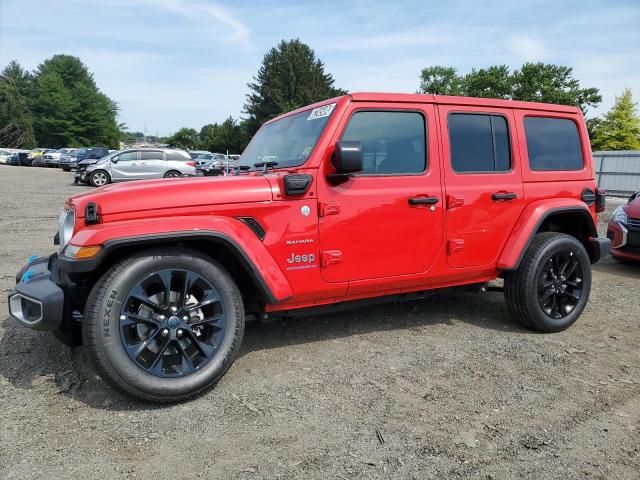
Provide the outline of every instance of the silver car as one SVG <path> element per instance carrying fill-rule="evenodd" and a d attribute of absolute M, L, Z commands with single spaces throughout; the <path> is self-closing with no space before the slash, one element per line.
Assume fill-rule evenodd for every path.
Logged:
<path fill-rule="evenodd" d="M 133 149 L 120 151 L 109 155 L 83 168 L 79 164 L 79 169 L 76 175 L 76 180 L 97 187 L 113 182 L 165 178 L 171 178 L 197 175 L 195 163 L 186 151 L 174 149 L 148 149 Z"/>

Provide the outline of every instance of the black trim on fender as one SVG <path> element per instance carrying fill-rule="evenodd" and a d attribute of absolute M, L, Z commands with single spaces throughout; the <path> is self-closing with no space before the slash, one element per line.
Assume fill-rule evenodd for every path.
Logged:
<path fill-rule="evenodd" d="M 560 207 L 547 210 L 540 218 L 531 232 L 527 241 L 519 255 L 518 259 L 513 267 L 501 269 L 503 271 L 513 271 L 518 268 L 524 256 L 540 227 L 549 216 L 558 213 L 572 213 L 577 212 L 583 215 L 587 221 L 590 231 L 590 236 L 594 238 L 598 236 L 596 227 L 588 210 L 580 207 Z M 592 261 L 594 264 L 598 259 Z"/>
<path fill-rule="evenodd" d="M 96 270 L 110 253 L 123 247 L 148 244 L 160 244 L 169 240 L 173 241 L 180 240 L 211 240 L 223 243 L 230 247 L 235 256 L 247 270 L 258 286 L 261 292 L 270 304 L 276 304 L 281 301 L 276 299 L 262 275 L 233 238 L 221 233 L 210 231 L 196 231 L 194 232 L 177 232 L 129 237 L 125 237 L 107 241 L 100 252 L 95 258 L 86 260 L 77 260 L 60 255 L 58 259 L 60 269 L 68 274 L 88 273 Z"/>

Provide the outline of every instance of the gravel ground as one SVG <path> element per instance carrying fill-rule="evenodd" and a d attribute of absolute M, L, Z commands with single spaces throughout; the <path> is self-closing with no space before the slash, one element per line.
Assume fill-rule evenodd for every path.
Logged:
<path fill-rule="evenodd" d="M 580 320 L 566 332 L 544 336 L 523 329 L 509 320 L 501 293 L 440 295 L 427 301 L 370 308 L 309 319 L 248 326 L 240 357 L 212 393 L 189 403 L 163 408 L 126 399 L 106 386 L 90 371 L 81 349 L 69 350 L 49 334 L 29 331 L 7 317 L 6 299 L 0 305 L 0 478 L 18 479 L 154 477 L 158 479 L 191 478 L 341 478 L 640 478 L 640 359 L 638 351 L 640 311 L 640 267 L 622 266 L 608 258 L 595 266 L 591 300 Z M 0 166 L 0 229 L 0 288 L 5 294 L 13 287 L 15 273 L 30 254 L 50 254 L 57 217 L 67 196 L 85 189 L 71 185 L 71 174 L 56 170 Z"/>

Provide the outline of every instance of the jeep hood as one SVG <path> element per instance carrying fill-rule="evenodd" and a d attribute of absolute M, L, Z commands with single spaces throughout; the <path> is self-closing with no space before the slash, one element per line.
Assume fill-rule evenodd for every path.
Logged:
<path fill-rule="evenodd" d="M 75 208 L 78 217 L 84 217 L 85 208 L 88 203 L 92 202 L 97 204 L 101 215 L 107 215 L 131 212 L 147 212 L 140 216 L 148 216 L 150 211 L 157 210 L 176 209 L 176 213 L 190 207 L 206 206 L 224 204 L 271 201 L 273 197 L 269 181 L 263 176 L 242 176 L 203 177 L 136 181 L 112 184 L 68 198 L 67 204 Z"/>

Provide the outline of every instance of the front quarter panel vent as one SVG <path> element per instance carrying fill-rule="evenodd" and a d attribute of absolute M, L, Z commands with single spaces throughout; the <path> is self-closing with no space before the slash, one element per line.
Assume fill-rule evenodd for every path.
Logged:
<path fill-rule="evenodd" d="M 262 242 L 267 234 L 261 224 L 253 217 L 235 217 L 249 227 L 256 235 Z"/>

